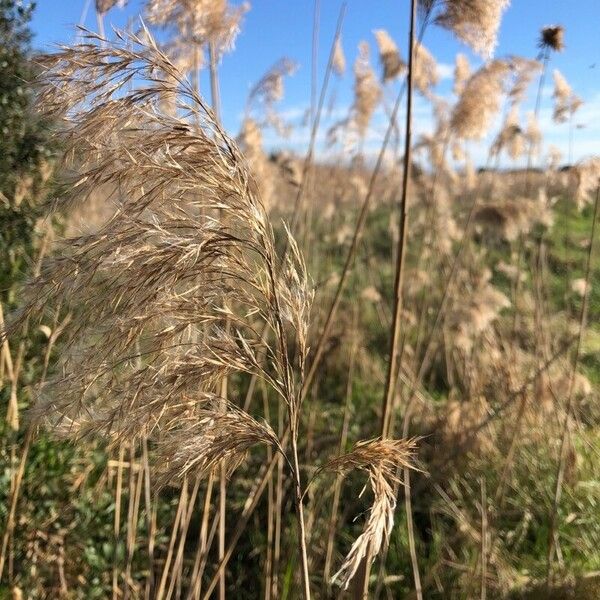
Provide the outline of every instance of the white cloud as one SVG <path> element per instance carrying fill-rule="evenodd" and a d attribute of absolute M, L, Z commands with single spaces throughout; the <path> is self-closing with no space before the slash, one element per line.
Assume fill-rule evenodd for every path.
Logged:
<path fill-rule="evenodd" d="M 454 75 L 454 68 L 455 68 L 453 64 L 443 63 L 438 63 L 437 68 L 438 66 L 438 73 L 441 81 L 451 79 L 453 79 Z"/>

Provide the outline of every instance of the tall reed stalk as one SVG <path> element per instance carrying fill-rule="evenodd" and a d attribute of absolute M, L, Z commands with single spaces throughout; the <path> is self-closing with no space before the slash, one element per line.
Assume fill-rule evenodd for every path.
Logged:
<path fill-rule="evenodd" d="M 415 30 L 416 26 L 417 4 L 416 0 L 411 0 L 408 56 L 407 91 L 407 103 L 405 125 L 405 138 L 403 164 L 403 172 L 398 246 L 395 275 L 393 321 L 382 413 L 381 434 L 383 438 L 389 435 L 391 415 L 398 380 L 402 367 L 399 363 L 400 343 L 402 327 L 403 293 L 403 285 L 405 270 L 406 251 L 408 239 L 408 200 L 409 184 L 411 176 L 412 124 L 415 47 L 416 39 Z M 410 555 L 415 589 L 418 600 L 422 598 L 421 585 L 412 517 L 410 478 L 409 468 L 405 468 L 403 472 L 404 493 Z"/>

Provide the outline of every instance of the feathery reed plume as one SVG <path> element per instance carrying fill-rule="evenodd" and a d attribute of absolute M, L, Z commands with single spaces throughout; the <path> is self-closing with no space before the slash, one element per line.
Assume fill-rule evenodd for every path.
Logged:
<path fill-rule="evenodd" d="M 202 57 L 193 56 L 195 52 L 201 52 L 202 45 L 211 44 L 218 57 L 232 50 L 239 31 L 242 18 L 249 9 L 249 4 L 245 3 L 232 8 L 226 0 L 147 0 L 145 14 L 149 23 L 168 30 L 173 30 L 177 33 L 166 46 L 170 55 L 180 68 L 186 71 L 199 67 L 198 61 L 202 62 Z"/>
<path fill-rule="evenodd" d="M 577 111 L 584 102 L 578 96 L 574 94 L 572 89 L 564 77 L 556 68 L 553 73 L 554 85 L 554 91 L 553 96 L 555 100 L 553 119 L 556 123 L 563 123 Z"/>
<path fill-rule="evenodd" d="M 571 283 L 571 290 L 575 293 L 581 297 L 583 297 L 591 291 L 589 290 L 585 279 L 583 278 L 576 278 Z"/>
<path fill-rule="evenodd" d="M 423 0 L 420 5 L 428 14 L 439 4 L 441 12 L 436 15 L 435 22 L 440 26 L 450 30 L 463 42 L 485 58 L 490 57 L 493 53 L 497 44 L 497 35 L 503 11 L 510 5 L 510 0 L 443 0 L 436 4 L 436 0 Z"/>
<path fill-rule="evenodd" d="M 553 145 L 549 145 L 548 150 L 548 154 L 547 158 L 548 168 L 551 171 L 557 171 L 560 165 L 562 158 L 562 152 L 557 146 Z"/>
<path fill-rule="evenodd" d="M 530 111 L 527 115 L 527 125 L 525 130 L 525 134 L 532 156 L 537 156 L 541 153 L 542 141 L 542 132 L 534 112 Z"/>
<path fill-rule="evenodd" d="M 432 95 L 431 98 L 433 105 L 436 122 L 435 130 L 430 134 L 422 134 L 414 149 L 417 150 L 426 149 L 429 154 L 429 158 L 432 168 L 452 181 L 456 175 L 446 160 L 446 153 L 449 136 L 449 104 L 443 99 Z M 463 151 L 455 139 L 452 148 L 455 157 Z"/>
<path fill-rule="evenodd" d="M 447 254 L 451 251 L 453 243 L 460 238 L 461 233 L 454 218 L 452 207 L 448 192 L 443 188 L 439 188 L 434 199 L 426 198 L 425 205 L 430 206 L 430 217 L 425 225 L 432 230 L 434 247 L 443 253 Z"/>
<path fill-rule="evenodd" d="M 29 285 L 28 300 L 16 324 L 29 317 L 42 318 L 46 310 L 59 305 L 74 314 L 64 333 L 65 345 L 56 376 L 44 387 L 34 413 L 57 426 L 64 425 L 74 436 L 98 433 L 111 443 L 148 438 L 158 428 L 164 440 L 185 434 L 188 446 L 165 443 L 162 458 L 184 472 L 197 465 L 203 473 L 217 463 L 219 453 L 234 466 L 252 441 L 274 443 L 272 432 L 230 406 L 221 415 L 213 414 L 217 384 L 230 373 L 243 372 L 260 376 L 287 407 L 292 449 L 291 456 L 304 598 L 310 598 L 297 445 L 302 380 L 308 347 L 307 332 L 312 295 L 299 249 L 288 231 L 288 249 L 283 266 L 276 253 L 273 232 L 260 199 L 252 190 L 251 177 L 241 153 L 217 122 L 213 113 L 144 29 L 144 39 L 116 31 L 116 43 L 94 44 L 99 37 L 89 33 L 84 43 L 43 58 L 39 98 L 40 109 L 57 120 L 56 134 L 74 173 L 63 203 L 84 203 L 92 191 L 105 184 L 119 190 L 116 214 L 96 232 L 66 241 L 55 255 L 43 263 L 40 275 Z M 161 92 L 177 97 L 177 118 L 160 113 Z M 270 345 L 262 334 L 265 327 L 272 332 Z M 235 433 L 237 440 L 223 440 Z"/>
<path fill-rule="evenodd" d="M 482 229 L 493 236 L 502 238 L 508 241 L 514 241 L 521 234 L 529 232 L 536 223 L 549 228 L 553 223 L 553 217 L 550 205 L 543 191 L 540 191 L 536 199 L 522 198 L 493 202 L 489 202 L 479 208 L 474 215 L 474 222 Z"/>
<path fill-rule="evenodd" d="M 467 157 L 464 168 L 464 183 L 467 190 L 472 190 L 476 187 L 477 183 L 477 173 L 473 161 L 469 155 Z"/>
<path fill-rule="evenodd" d="M 575 190 L 574 197 L 578 210 L 582 210 L 584 206 L 592 202 L 594 193 L 600 184 L 600 157 L 594 157 L 583 161 L 576 165 L 573 170 L 576 185 Z"/>
<path fill-rule="evenodd" d="M 467 57 L 461 53 L 457 53 L 455 61 L 454 78 L 453 93 L 457 96 L 461 95 L 467 82 L 471 75 L 471 67 Z"/>
<path fill-rule="evenodd" d="M 498 317 L 500 312 L 511 304 L 508 298 L 501 292 L 489 283 L 489 276 L 492 274 L 488 271 L 476 285 L 471 294 L 468 302 L 461 301 L 451 315 L 449 326 L 454 335 L 453 344 L 461 350 L 467 353 L 471 352 L 476 341 L 491 325 Z"/>
<path fill-rule="evenodd" d="M 257 192 L 266 208 L 270 207 L 273 191 L 273 174 L 270 162 L 262 146 L 262 132 L 257 122 L 247 116 L 243 121 L 241 130 L 237 138 L 237 142 L 245 157 L 248 162 L 250 171 L 254 175 L 252 184 L 257 188 Z"/>
<path fill-rule="evenodd" d="M 284 94 L 284 89 L 283 80 L 285 76 L 290 76 L 296 71 L 297 67 L 296 63 L 286 58 L 282 58 L 275 63 L 252 88 L 249 94 L 249 102 L 259 101 L 268 105 L 272 105 L 281 100 Z"/>
<path fill-rule="evenodd" d="M 482 67 L 469 78 L 459 99 L 453 109 L 451 117 L 451 127 L 457 136 L 464 139 L 481 139 L 487 132 L 494 115 L 498 112 L 506 82 L 510 72 L 510 65 L 505 60 L 494 60 Z"/>
<path fill-rule="evenodd" d="M 525 136 L 519 124 L 519 107 L 515 103 L 509 112 L 501 129 L 494 140 L 490 149 L 491 156 L 498 156 L 504 149 L 513 161 L 515 160 L 525 152 Z"/>
<path fill-rule="evenodd" d="M 374 112 L 381 99 L 381 90 L 370 64 L 370 55 L 369 44 L 365 41 L 360 41 L 358 49 L 358 56 L 354 64 L 354 73 L 355 77 L 354 90 L 354 103 L 352 109 L 352 122 L 361 138 L 366 134 L 367 128 Z"/>
<path fill-rule="evenodd" d="M 509 61 L 513 76 L 508 95 L 510 102 L 514 105 L 520 103 L 524 100 L 527 90 L 532 80 L 542 67 L 542 64 L 538 61 L 516 56 L 512 56 Z"/>
<path fill-rule="evenodd" d="M 414 468 L 412 460 L 417 441 L 416 439 L 404 440 L 377 439 L 358 443 L 352 451 L 330 461 L 320 468 L 319 473 L 325 470 L 345 474 L 352 470 L 359 470 L 367 473 L 374 498 L 369 517 L 363 531 L 353 544 L 342 566 L 333 577 L 333 581 L 340 581 L 343 588 L 347 588 L 370 547 L 371 551 L 369 558 L 372 562 L 383 544 L 388 538 L 392 530 L 396 498 L 394 492 L 394 484 L 398 483 L 398 473 L 400 468 Z"/>
<path fill-rule="evenodd" d="M 554 26 L 547 26 L 543 27 L 540 34 L 540 38 L 537 46 L 542 49 L 549 49 L 560 52 L 564 49 L 564 28 L 558 24 Z"/>
<path fill-rule="evenodd" d="M 382 29 L 378 29 L 373 31 L 379 50 L 379 59 L 383 68 L 382 81 L 385 83 L 398 77 L 406 71 L 406 65 L 400 56 L 399 51 L 395 43 L 386 30 Z"/>
<path fill-rule="evenodd" d="M 336 39 L 335 44 L 332 62 L 332 68 L 340 77 L 344 75 L 346 68 L 346 61 L 340 36 Z"/>
<path fill-rule="evenodd" d="M 362 290 L 360 295 L 361 299 L 371 302 L 375 304 L 381 302 L 382 297 L 378 290 L 373 286 L 367 286 Z"/>
<path fill-rule="evenodd" d="M 119 44 L 104 48 L 88 43 L 45 57 L 40 103 L 49 114 L 67 114 L 58 133 L 70 157 L 77 157 L 77 175 L 71 183 L 69 198 L 80 203 L 99 185 L 119 182 L 118 212 L 99 231 L 68 241 L 59 253 L 43 264 L 40 278 L 33 282 L 24 315 L 42 315 L 46 306 L 61 302 L 76 315 L 64 334 L 68 340 L 59 375 L 47 387 L 35 411 L 54 420 L 80 426 L 83 432 L 100 431 L 115 439 L 148 435 L 159 425 L 165 431 L 177 427 L 178 418 L 191 418 L 203 392 L 209 392 L 224 375 L 234 371 L 259 372 L 291 406 L 295 401 L 285 322 L 294 329 L 301 364 L 306 354 L 306 328 L 311 295 L 300 256 L 293 250 L 283 272 L 277 275 L 273 236 L 260 200 L 251 193 L 250 178 L 239 150 L 214 121 L 210 111 L 159 49 L 129 35 L 130 50 Z M 261 368 L 256 357 L 262 343 L 256 333 L 256 319 L 266 321 L 275 332 L 278 348 L 267 349 L 274 372 Z M 166 88 L 178 98 L 179 119 L 158 112 L 160 88 Z M 124 85 L 134 77 L 146 85 L 124 93 Z M 221 326 L 227 317 L 231 323 L 230 333 Z M 159 71 L 171 77 L 155 79 Z"/>
<path fill-rule="evenodd" d="M 167 482 L 181 479 L 186 475 L 204 477 L 223 465 L 228 477 L 243 462 L 249 450 L 260 444 L 269 445 L 282 452 L 277 436 L 266 422 L 260 423 L 247 413 L 229 402 L 223 410 L 223 399 L 207 393 L 198 409 L 174 430 L 170 430 L 161 437 L 157 445 L 155 459 L 161 475 L 161 480 Z"/>
<path fill-rule="evenodd" d="M 265 125 L 269 125 L 285 136 L 288 132 L 288 128 L 277 112 L 275 105 L 284 97 L 284 77 L 293 75 L 297 68 L 297 63 L 286 58 L 282 58 L 277 61 L 261 78 L 252 88 L 248 96 L 246 108 L 246 115 L 250 114 L 253 110 L 261 112 L 264 116 Z"/>
<path fill-rule="evenodd" d="M 439 73 L 437 63 L 435 59 L 428 50 L 422 43 L 415 41 L 414 46 L 414 84 L 418 91 L 426 97 L 431 97 L 431 88 L 438 84 L 439 78 Z"/>
<path fill-rule="evenodd" d="M 453 160 L 457 162 L 463 162 L 466 158 L 465 152 L 463 146 L 460 141 L 454 140 L 451 145 L 451 152 Z"/>

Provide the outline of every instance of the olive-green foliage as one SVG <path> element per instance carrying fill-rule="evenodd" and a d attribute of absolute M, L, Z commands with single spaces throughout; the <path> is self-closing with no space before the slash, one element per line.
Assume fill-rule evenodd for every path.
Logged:
<path fill-rule="evenodd" d="M 48 159 L 50 152 L 47 136 L 47 127 L 32 114 L 33 90 L 31 83 L 35 70 L 30 54 L 31 33 L 28 26 L 35 4 L 14 0 L 0 0 L 0 299 L 10 304 L 14 301 L 13 284 L 25 274 L 30 263 L 36 220 L 39 216 L 37 207 L 45 178 L 41 164 Z"/>

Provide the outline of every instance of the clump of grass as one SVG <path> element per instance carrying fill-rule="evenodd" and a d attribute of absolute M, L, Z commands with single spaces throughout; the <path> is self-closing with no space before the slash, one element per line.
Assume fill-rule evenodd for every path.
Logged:
<path fill-rule="evenodd" d="M 273 230 L 244 157 L 201 98 L 144 29 L 144 38 L 117 33 L 118 42 L 96 44 L 97 37 L 89 33 L 82 44 L 43 58 L 39 100 L 44 113 L 56 119 L 56 137 L 61 141 L 72 176 L 58 207 L 84 204 L 91 193 L 102 187 L 115 191 L 105 199 L 116 207 L 113 216 L 96 231 L 68 240 L 42 263 L 40 274 L 28 286 L 26 303 L 9 332 L 25 319 L 40 320 L 53 308 L 71 312 L 72 318 L 64 328 L 64 344 L 56 374 L 43 386 L 31 416 L 73 440 L 98 435 L 112 446 L 149 440 L 154 447 L 162 484 L 214 474 L 217 467 L 232 474 L 252 446 L 267 445 L 282 454 L 293 478 L 303 596 L 311 597 L 298 448 L 312 293 L 301 252 L 288 231 L 285 256 L 276 254 Z M 272 428 L 218 395 L 219 385 L 225 376 L 243 373 L 262 379 L 286 409 L 291 451 Z M 388 471 L 409 461 L 408 447 L 390 442 L 389 448 L 368 443 L 356 456 L 369 449 L 370 461 L 383 461 L 372 475 L 378 524 L 383 504 L 387 523 L 391 518 Z M 282 73 L 280 69 L 260 86 L 266 96 L 276 98 Z M 176 109 L 169 115 L 161 111 L 161 97 L 176 98 Z M 380 525 L 376 525 L 369 536 L 382 536 Z"/>

